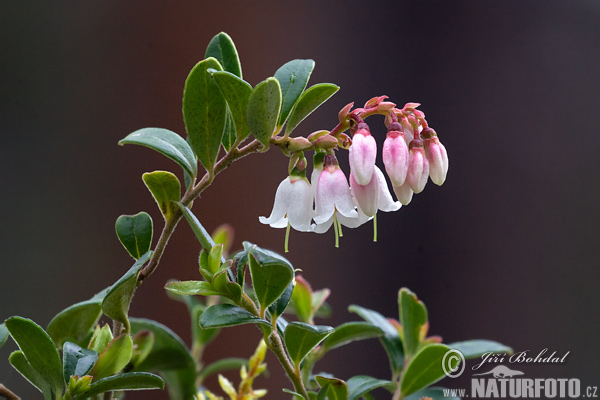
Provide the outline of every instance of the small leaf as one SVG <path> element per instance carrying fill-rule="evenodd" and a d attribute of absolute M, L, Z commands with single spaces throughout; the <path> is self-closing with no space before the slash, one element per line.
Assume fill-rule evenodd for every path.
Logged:
<path fill-rule="evenodd" d="M 378 327 L 366 322 L 348 322 L 336 327 L 332 333 L 324 340 L 323 345 L 324 351 L 328 351 L 355 341 L 384 336 L 383 335 L 383 331 Z"/>
<path fill-rule="evenodd" d="M 315 64 L 313 60 L 305 60 L 297 59 L 288 62 L 278 69 L 274 76 L 280 83 L 282 95 L 282 102 L 281 113 L 277 125 L 279 127 L 283 126 L 294 105 L 306 87 L 306 86 Z"/>
<path fill-rule="evenodd" d="M 513 354 L 513 349 L 498 342 L 488 340 L 478 339 L 452 343 L 446 345 L 452 349 L 459 350 L 463 355 L 467 359 L 479 358 L 486 353 L 493 353 L 495 354 L 500 353 Z"/>
<path fill-rule="evenodd" d="M 230 252 L 234 237 L 234 231 L 233 227 L 229 224 L 222 224 L 216 228 L 213 232 L 211 236 L 216 244 L 223 244 L 223 254 L 226 255 Z"/>
<path fill-rule="evenodd" d="M 327 386 L 326 395 L 329 400 L 347 400 L 348 396 L 348 388 L 346 384 L 343 380 L 321 376 L 316 376 L 315 378 L 319 385 L 324 388 Z"/>
<path fill-rule="evenodd" d="M 254 250 L 250 255 L 249 259 L 250 271 L 253 286 L 256 296 L 261 307 L 261 311 L 264 310 L 273 303 L 281 296 L 292 281 L 294 277 L 294 272 L 289 263 L 281 262 L 273 258 L 266 260 L 260 257 L 256 258 Z"/>
<path fill-rule="evenodd" d="M 240 78 L 228 72 L 220 72 L 216 71 L 211 74 L 219 87 L 227 103 L 235 129 L 236 139 L 241 142 L 249 135 L 250 131 L 247 122 L 247 112 L 249 100 L 253 90 L 252 86 L 248 83 Z"/>
<path fill-rule="evenodd" d="M 215 289 L 209 282 L 203 281 L 180 281 L 176 282 L 171 282 L 165 285 L 165 289 L 166 289 L 173 293 L 180 295 L 201 295 L 203 296 L 218 295 L 221 293 Z"/>
<path fill-rule="evenodd" d="M 241 64 L 239 58 L 234 42 L 228 34 L 224 32 L 221 32 L 212 38 L 206 50 L 205 58 L 214 57 L 222 65 L 224 70 L 229 72 L 241 78 L 242 76 Z"/>
<path fill-rule="evenodd" d="M 130 327 L 127 315 L 129 310 L 132 297 L 137 285 L 138 276 L 143 266 L 152 256 L 152 251 L 148 251 L 136 261 L 129 271 L 122 276 L 109 290 L 102 303 L 102 310 L 108 317 L 124 324 L 127 332 L 129 332 Z"/>
<path fill-rule="evenodd" d="M 160 373 L 166 382 L 169 393 L 169 398 L 173 400 L 188 400 L 194 397 L 196 391 L 195 384 L 195 364 L 189 350 L 182 340 L 171 330 L 167 327 L 155 321 L 145 319 L 131 318 L 132 332 L 151 331 L 154 336 L 154 344 L 150 353 L 145 360 L 135 367 L 134 371 L 155 371 Z"/>
<path fill-rule="evenodd" d="M 3 346 L 7 339 L 9 335 L 8 329 L 6 327 L 4 323 L 3 323 L 1 324 L 0 325 L 0 348 Z"/>
<path fill-rule="evenodd" d="M 123 333 L 112 340 L 102 354 L 100 354 L 96 363 L 90 373 L 94 377 L 94 381 L 113 375 L 122 370 L 129 362 L 131 358 L 133 350 L 133 344 L 131 336 L 127 333 Z"/>
<path fill-rule="evenodd" d="M 5 321 L 5 325 L 13 339 L 17 344 L 29 365 L 46 381 L 55 393 L 62 393 L 63 387 L 63 376 L 61 359 L 58 350 L 50 337 L 41 327 L 31 320 L 20 317 L 11 317 Z"/>
<path fill-rule="evenodd" d="M 96 351 L 85 349 L 74 343 L 69 342 L 65 342 L 63 348 L 63 367 L 65 383 L 69 383 L 71 376 L 77 376 L 81 377 L 88 374 L 98 359 L 98 354 Z"/>
<path fill-rule="evenodd" d="M 282 96 L 280 85 L 277 79 L 271 77 L 260 83 L 253 90 L 248 101 L 247 112 L 246 116 L 248 125 L 252 134 L 258 140 L 267 148 L 271 138 L 275 132 L 278 117 L 280 112 Z"/>
<path fill-rule="evenodd" d="M 44 377 L 29 364 L 22 351 L 15 351 L 9 355 L 9 363 L 29 382 L 41 392 L 42 392 L 45 400 L 52 400 L 52 390 L 49 384 Z"/>
<path fill-rule="evenodd" d="M 447 346 L 442 344 L 431 344 L 421 349 L 409 363 L 402 377 L 401 386 L 402 397 L 405 397 L 436 382 L 445 376 L 442 362 L 444 354 L 451 349 Z"/>
<path fill-rule="evenodd" d="M 396 390 L 396 386 L 392 381 L 382 380 L 367 376 L 359 375 L 360 376 L 355 376 L 349 379 L 346 383 L 347 384 L 349 393 L 348 400 L 352 400 L 357 399 L 361 396 L 363 396 L 374 389 L 382 387 L 386 389 L 391 392 L 393 392 Z"/>
<path fill-rule="evenodd" d="M 449 394 L 456 390 L 452 389 L 449 389 L 437 387 L 430 387 L 425 389 L 418 391 L 408 396 L 403 400 L 419 400 L 423 398 L 430 398 L 436 400 L 461 400 L 461 397 L 449 396 Z"/>
<path fill-rule="evenodd" d="M 309 115 L 332 96 L 339 90 L 339 86 L 327 83 L 323 83 L 312 86 L 301 95 L 291 112 L 286 128 L 286 134 L 291 132 Z"/>
<path fill-rule="evenodd" d="M 183 100 L 183 115 L 186 131 L 191 142 L 191 146 L 199 160 L 207 171 L 212 171 L 221 145 L 225 125 L 227 105 L 217 84 L 208 72 L 208 69 L 222 70 L 221 64 L 214 58 L 210 57 L 198 63 L 192 70 L 185 81 Z"/>
<path fill-rule="evenodd" d="M 151 217 L 144 211 L 134 215 L 122 215 L 117 218 L 115 225 L 116 233 L 121 243 L 125 248 L 129 254 L 137 260 L 149 250 L 151 245 L 153 233 L 153 226 Z"/>
<path fill-rule="evenodd" d="M 132 356 L 130 362 L 134 368 L 145 360 L 150 353 L 154 344 L 154 333 L 146 330 L 137 332 L 136 334 L 132 336 L 133 344 L 133 349 Z"/>
<path fill-rule="evenodd" d="M 292 293 L 292 301 L 296 315 L 301 322 L 311 323 L 312 318 L 312 290 L 309 283 L 301 276 L 298 276 Z"/>
<path fill-rule="evenodd" d="M 316 325 L 312 325 L 300 322 L 292 322 L 287 325 L 284 334 L 284 341 L 292 362 L 293 362 L 297 367 L 307 354 L 313 349 L 324 339 L 333 332 L 333 328 L 329 326 Z"/>
<path fill-rule="evenodd" d="M 418 349 L 421 339 L 421 334 L 423 327 L 427 325 L 428 317 L 427 310 L 423 302 L 417 299 L 416 295 L 406 288 L 402 288 L 399 292 L 398 299 L 400 314 L 400 322 L 403 328 L 404 340 L 404 351 L 407 356 L 412 356 Z"/>
<path fill-rule="evenodd" d="M 120 141 L 118 145 L 131 144 L 141 145 L 155 150 L 171 159 L 181 166 L 187 174 L 193 177 L 197 176 L 197 163 L 195 154 L 186 140 L 176 133 L 166 129 L 158 128 L 144 128 L 130 134 Z"/>
<path fill-rule="evenodd" d="M 283 392 L 293 395 L 295 399 L 303 400 L 305 399 L 304 396 L 303 396 L 298 393 L 286 388 L 282 389 Z"/>
<path fill-rule="evenodd" d="M 181 185 L 179 180 L 175 175 L 170 172 L 164 171 L 156 171 L 149 173 L 144 173 L 142 176 L 144 182 L 146 186 L 150 191 L 166 221 L 170 221 L 179 208 L 173 203 L 179 201 L 181 196 Z"/>
<path fill-rule="evenodd" d="M 93 350 L 100 355 L 105 350 L 108 345 L 114 338 L 111 330 L 107 323 L 101 328 L 98 326 L 96 326 L 94 333 L 92 337 L 89 342 L 88 349 Z"/>
<path fill-rule="evenodd" d="M 199 323 L 204 328 L 217 328 L 228 327 L 251 323 L 260 325 L 265 328 L 271 329 L 270 323 L 266 320 L 254 315 L 248 311 L 236 306 L 228 304 L 220 304 L 209 307 L 200 317 Z"/>
<path fill-rule="evenodd" d="M 65 341 L 71 341 L 83 345 L 82 341 L 89 337 L 89 335 L 100 318 L 102 314 L 102 298 L 94 298 L 73 305 L 65 309 L 52 318 L 46 329 L 46 331 L 60 349 Z"/>
<path fill-rule="evenodd" d="M 164 389 L 164 381 L 158 376 L 153 374 L 141 372 L 130 372 L 104 378 L 93 383 L 88 391 L 81 395 L 74 397 L 74 400 L 83 400 L 99 394 L 111 391 L 136 390 Z"/>
<path fill-rule="evenodd" d="M 378 312 L 354 305 L 350 305 L 348 309 L 349 311 L 357 314 L 366 321 L 379 328 L 384 332 L 384 336 L 380 340 L 389 358 L 391 368 L 394 373 L 400 373 L 404 365 L 403 347 L 396 328 L 384 317 Z"/>
<path fill-rule="evenodd" d="M 212 238 L 196 217 L 191 211 L 188 207 L 179 202 L 175 203 L 179 208 L 190 226 L 195 235 L 205 251 L 210 252 L 215 245 L 215 243 Z M 221 258 L 221 263 L 225 262 L 225 258 Z"/>

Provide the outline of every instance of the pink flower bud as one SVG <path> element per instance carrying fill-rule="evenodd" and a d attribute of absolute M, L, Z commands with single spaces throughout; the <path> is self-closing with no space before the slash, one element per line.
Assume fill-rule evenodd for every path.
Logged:
<path fill-rule="evenodd" d="M 398 210 L 401 206 L 399 202 L 394 202 L 386 182 L 383 174 L 379 168 L 375 166 L 374 174 L 369 184 L 364 186 L 357 183 L 352 173 L 350 175 L 350 184 L 352 193 L 360 209 L 367 217 L 373 217 L 378 210 L 389 212 Z"/>
<path fill-rule="evenodd" d="M 409 146 L 409 163 L 406 181 L 414 192 L 418 194 L 423 190 L 427 182 L 429 171 L 429 165 L 423 145 L 423 141 L 419 139 L 414 139 Z"/>
<path fill-rule="evenodd" d="M 316 214 L 314 220 L 317 225 L 328 221 L 336 212 L 342 215 L 350 218 L 354 218 L 358 215 L 353 202 L 348 182 L 344 174 L 337 164 L 337 161 L 333 155 L 326 155 L 323 169 L 319 176 L 316 192 L 315 205 Z"/>
<path fill-rule="evenodd" d="M 445 181 L 448 169 L 448 159 L 445 147 L 440 143 L 437 135 L 434 130 L 430 128 L 423 129 L 422 136 L 425 143 L 425 152 L 430 165 L 429 174 L 433 182 L 438 185 L 442 185 Z"/>
<path fill-rule="evenodd" d="M 407 205 L 411 202 L 413 195 L 413 191 L 407 181 L 404 184 L 398 187 L 397 186 L 393 186 L 394 193 L 396 194 L 397 198 L 400 202 L 403 205 Z"/>
<path fill-rule="evenodd" d="M 371 135 L 366 124 L 362 123 L 359 123 L 358 128 L 352 139 L 352 144 L 349 149 L 349 161 L 352 172 L 357 182 L 362 185 L 366 185 L 370 182 L 373 175 L 376 157 L 377 147 L 375 139 Z"/>
<path fill-rule="evenodd" d="M 394 187 L 395 186 L 402 186 L 406 179 L 408 169 L 409 155 L 409 151 L 400 124 L 394 122 L 390 124 L 388 133 L 383 145 L 382 156 L 385 169 Z"/>

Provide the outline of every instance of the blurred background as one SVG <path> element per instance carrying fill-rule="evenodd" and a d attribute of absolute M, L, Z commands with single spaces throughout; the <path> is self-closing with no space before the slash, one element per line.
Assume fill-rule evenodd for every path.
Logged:
<path fill-rule="evenodd" d="M 429 308 L 430 334 L 441 335 L 446 343 L 473 338 L 493 339 L 534 355 L 543 349 L 569 355 L 564 365 L 520 365 L 527 377 L 580 378 L 582 385 L 599 385 L 600 281 L 599 207 L 600 137 L 600 2 L 574 1 L 385 1 L 373 2 L 203 1 L 3 2 L 0 6 L 0 166 L 2 170 L 0 250 L 0 321 L 15 314 L 31 318 L 44 327 L 57 312 L 112 284 L 133 264 L 113 233 L 117 216 L 147 210 L 160 230 L 161 218 L 140 174 L 162 168 L 181 174 L 176 164 L 140 146 L 119 147 L 116 142 L 138 128 L 157 126 L 185 134 L 180 110 L 183 85 L 188 72 L 202 56 L 212 36 L 225 30 L 237 44 L 245 79 L 254 86 L 293 58 L 313 58 L 317 64 L 309 83 L 332 82 L 341 90 L 297 129 L 298 135 L 335 127 L 338 110 L 353 100 L 358 106 L 374 96 L 387 94 L 395 103 L 418 102 L 447 149 L 450 161 L 448 177 L 442 188 L 430 183 L 410 204 L 393 214 L 379 213 L 379 241 L 373 244 L 371 223 L 354 230 L 346 229 L 338 250 L 332 232 L 321 235 L 292 232 L 288 257 L 315 289 L 330 287 L 333 317 L 316 323 L 335 325 L 358 318 L 346 310 L 348 304 L 358 304 L 397 319 L 397 290 L 404 286 L 416 292 Z M 286 176 L 287 160 L 276 148 L 263 155 L 252 155 L 228 168 L 194 206 L 194 212 L 210 232 L 223 222 L 235 225 L 235 249 L 245 240 L 283 252 L 284 231 L 259 224 L 258 216 L 269 215 L 277 185 Z M 156 273 L 137 291 L 130 314 L 155 319 L 173 328 L 189 344 L 189 323 L 185 306 L 168 299 L 162 286 L 169 279 L 198 279 L 196 258 L 200 247 L 186 223 L 180 224 Z M 356 373 L 389 379 L 388 363 L 378 341 L 370 340 L 336 350 L 316 366 L 345 380 Z M 261 335 L 253 326 L 226 329 L 206 354 L 207 362 L 225 356 L 250 357 Z M 6 359 L 15 346 L 11 342 L 0 349 L 0 381 L 25 399 L 40 397 L 10 365 Z M 257 380 L 255 388 L 269 387 L 269 398 L 282 398 L 279 387 L 289 387 L 274 357 L 268 356 L 271 378 Z M 386 134 L 382 117 L 368 120 L 380 147 Z M 167 394 L 146 392 L 130 398 L 166 398 Z M 468 381 L 444 381 L 448 387 L 466 387 Z M 341 165 L 347 165 L 347 154 L 340 152 Z"/>

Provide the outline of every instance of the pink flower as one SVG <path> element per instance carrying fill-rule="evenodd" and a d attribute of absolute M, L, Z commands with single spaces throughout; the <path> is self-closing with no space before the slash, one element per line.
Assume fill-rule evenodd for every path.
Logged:
<path fill-rule="evenodd" d="M 346 177 L 338 165 L 337 161 L 333 155 L 326 155 L 323 170 L 319 175 L 315 200 L 315 215 L 314 220 L 317 225 L 322 224 L 332 218 L 336 213 L 344 217 L 351 218 L 356 218 L 358 214 L 355 207 Z"/>
<path fill-rule="evenodd" d="M 354 178 L 353 172 L 350 175 L 350 184 L 352 193 L 358 204 L 361 211 L 368 217 L 373 217 L 378 210 L 389 212 L 398 210 L 401 206 L 400 202 L 394 202 L 388 187 L 384 176 L 381 170 L 375 165 L 374 175 L 368 185 L 360 185 Z"/>
<path fill-rule="evenodd" d="M 425 151 L 429 164 L 429 174 L 433 182 L 438 185 L 442 185 L 445 181 L 448 169 L 448 156 L 445 147 L 441 144 L 435 131 L 430 128 L 425 128 L 421 134 L 425 143 Z"/>
<path fill-rule="evenodd" d="M 349 160 L 351 171 L 360 185 L 367 185 L 370 181 L 373 174 L 375 164 L 377 149 L 376 141 L 375 140 L 370 133 L 368 126 L 362 122 L 357 125 L 357 130 L 352 139 L 352 144 L 349 149 Z"/>
<path fill-rule="evenodd" d="M 413 139 L 409 146 L 409 163 L 406 181 L 414 193 L 420 193 L 426 185 L 429 173 L 429 163 L 425 153 L 425 150 L 423 146 L 423 141 L 420 139 Z"/>
<path fill-rule="evenodd" d="M 389 127 L 386 139 L 383 146 L 382 156 L 385 169 L 391 181 L 393 186 L 402 186 L 407 177 L 409 158 L 409 151 L 402 128 L 398 122 L 392 122 Z"/>
<path fill-rule="evenodd" d="M 393 186 L 394 193 L 395 193 L 398 200 L 402 205 L 408 205 L 411 201 L 414 193 L 409 184 L 407 180 L 403 185 L 399 186 Z"/>
<path fill-rule="evenodd" d="M 281 182 L 277 189 L 273 209 L 269 218 L 259 217 L 259 221 L 264 224 L 268 224 L 274 228 L 285 228 L 289 225 L 296 230 L 306 232 L 311 231 L 311 220 L 314 214 L 313 207 L 313 192 L 309 183 L 305 178 L 297 176 L 290 176 Z"/>

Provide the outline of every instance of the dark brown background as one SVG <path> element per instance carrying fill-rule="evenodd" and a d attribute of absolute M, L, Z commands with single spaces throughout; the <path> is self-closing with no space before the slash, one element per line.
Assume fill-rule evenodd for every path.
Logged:
<path fill-rule="evenodd" d="M 398 104 L 417 100 L 449 151 L 450 171 L 442 188 L 431 184 L 400 212 L 379 215 L 379 243 L 371 242 L 371 226 L 345 230 L 340 249 L 333 248 L 333 236 L 292 233 L 290 259 L 316 288 L 330 287 L 334 318 L 317 322 L 335 325 L 356 317 L 345 310 L 353 302 L 397 318 L 396 293 L 401 286 L 411 287 L 428 306 L 432 333 L 442 335 L 447 342 L 471 338 L 492 338 L 520 350 L 570 352 L 565 365 L 518 366 L 529 377 L 580 378 L 583 385 L 600 385 L 599 244 L 599 140 L 600 3 L 591 1 L 326 2 L 156 2 L 137 1 L 59 2 L 3 2 L 0 6 L 0 147 L 2 228 L 0 235 L 0 321 L 14 314 L 29 317 L 45 326 L 56 312 L 113 283 L 132 263 L 113 234 L 116 216 L 147 210 L 159 226 L 160 217 L 139 176 L 144 172 L 162 168 L 180 172 L 176 165 L 144 148 L 116 146 L 119 139 L 139 128 L 156 125 L 182 133 L 181 96 L 186 74 L 202 56 L 209 39 L 221 30 L 230 33 L 239 49 L 245 79 L 255 85 L 292 58 L 313 58 L 317 64 L 310 83 L 335 82 L 342 90 L 299 128 L 298 134 L 334 127 L 338 109 L 353 100 L 360 104 L 373 96 L 385 94 Z M 246 239 L 281 252 L 284 232 L 258 224 L 258 216 L 269 214 L 276 186 L 285 177 L 287 160 L 275 149 L 263 156 L 251 156 L 227 169 L 193 209 L 210 231 L 224 221 L 236 225 L 236 248 Z M 189 325 L 184 307 L 167 299 L 162 287 L 167 278 L 197 279 L 196 258 L 199 247 L 188 227 L 182 224 L 173 238 L 158 272 L 137 293 L 130 314 L 154 318 L 170 326 L 189 342 Z M 317 366 L 345 379 L 357 373 L 389 378 L 387 362 L 376 340 L 338 350 Z M 254 327 L 227 330 L 207 355 L 210 360 L 222 355 L 249 356 L 260 336 Z M 39 397 L 5 361 L 14 344 L 0 349 L 0 381 L 27 399 Z M 277 388 L 283 381 L 274 357 L 270 359 L 271 379 L 256 382 L 256 387 L 270 387 L 269 399 L 282 398 Z M 381 144 L 386 130 L 376 118 L 371 128 Z M 448 387 L 464 387 L 469 381 L 444 381 Z M 160 392 L 135 398 L 166 398 Z"/>

